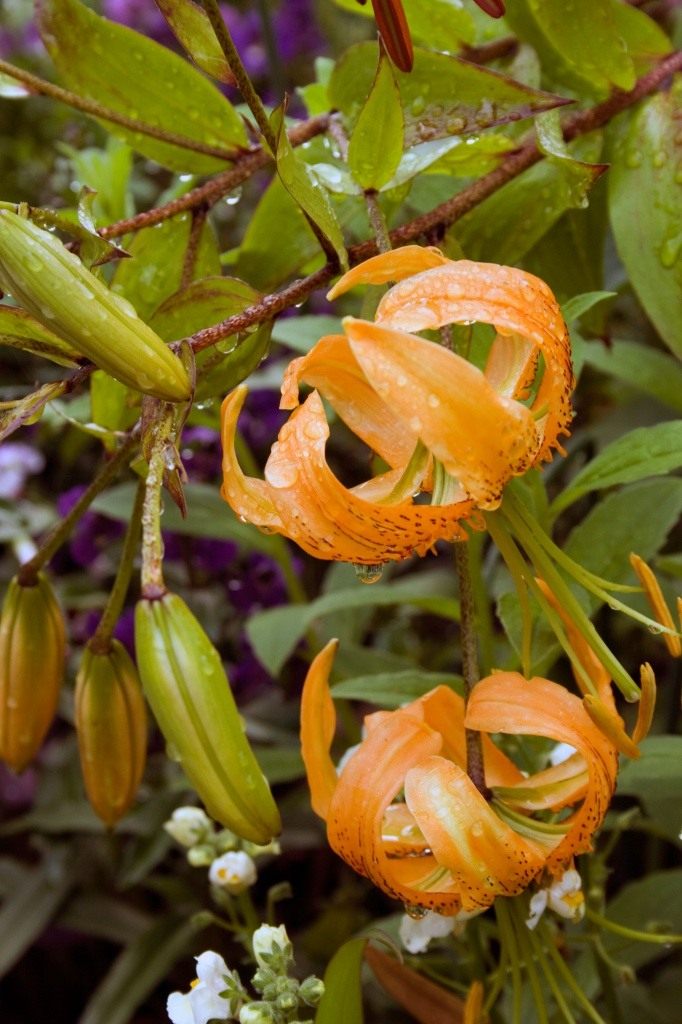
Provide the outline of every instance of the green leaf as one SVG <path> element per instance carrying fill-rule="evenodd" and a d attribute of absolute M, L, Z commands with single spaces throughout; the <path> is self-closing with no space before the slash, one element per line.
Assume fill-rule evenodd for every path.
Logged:
<path fill-rule="evenodd" d="M 140 230 L 128 248 L 130 258 L 119 262 L 112 280 L 112 290 L 124 296 L 135 308 L 141 318 L 147 320 L 160 304 L 177 292 L 180 287 L 184 262 L 190 237 L 192 219 L 190 213 L 183 213 L 158 225 Z M 211 226 L 207 221 L 202 228 L 192 274 L 194 279 L 220 274 L 220 267 L 215 236 Z"/>
<path fill-rule="evenodd" d="M 461 694 L 463 689 L 463 681 L 460 675 L 448 673 L 429 672 L 416 669 L 359 676 L 341 681 L 333 685 L 332 696 L 340 698 L 362 700 L 387 709 L 395 709 L 406 703 L 416 700 L 437 686 L 446 685 Z"/>
<path fill-rule="evenodd" d="M 424 573 L 419 576 L 393 582 L 389 585 L 375 584 L 369 588 L 359 584 L 341 589 L 322 596 L 311 603 L 270 609 L 252 616 L 247 625 L 249 639 L 258 657 L 272 675 L 276 675 L 310 625 L 318 618 L 344 609 L 388 607 L 397 604 L 411 604 L 446 618 L 457 618 L 459 613 L 458 602 L 451 596 L 441 596 L 451 588 L 451 584 L 438 573 Z"/>
<path fill-rule="evenodd" d="M 229 85 L 235 85 L 235 80 L 215 34 L 208 16 L 202 7 L 191 0 L 156 0 L 157 5 L 168 22 L 175 35 L 197 66 L 217 80 Z"/>
<path fill-rule="evenodd" d="M 475 26 L 471 13 L 465 9 L 459 0 L 402 0 L 402 5 L 413 37 L 428 45 L 433 45 L 437 42 L 438 49 L 445 51 L 455 51 L 460 49 L 462 44 L 474 43 L 475 36 Z M 356 0 L 333 0 L 342 9 L 373 19 L 372 7 L 368 5 L 360 6 Z"/>
<path fill-rule="evenodd" d="M 649 477 L 660 476 L 682 466 L 682 419 L 636 429 L 619 438 L 604 449 L 579 472 L 553 503 L 551 512 L 555 515 L 590 491 L 625 483 L 629 483 Z"/>
<path fill-rule="evenodd" d="M 619 775 L 617 789 L 618 793 L 637 797 L 642 803 L 648 815 L 675 841 L 680 841 L 679 801 L 679 767 L 682 762 L 682 736 L 670 735 L 657 735 L 649 737 L 640 743 L 641 759 L 626 762 Z"/>
<path fill-rule="evenodd" d="M 210 276 L 194 281 L 186 287 L 173 293 L 158 306 L 148 322 L 164 341 L 178 340 L 240 312 L 259 300 L 260 294 L 246 282 L 234 277 Z"/>
<path fill-rule="evenodd" d="M 415 52 L 414 68 L 409 74 L 393 71 L 400 90 L 405 120 L 405 145 L 410 146 L 446 136 L 477 133 L 482 129 L 526 118 L 539 111 L 550 109 L 567 101 L 548 93 L 532 89 L 497 73 L 454 57 L 417 48 Z M 350 48 L 338 61 L 329 83 L 329 101 L 354 123 L 372 87 L 375 44 L 362 43 Z"/>
<path fill-rule="evenodd" d="M 361 110 L 350 138 L 348 153 L 348 164 L 355 180 L 364 190 L 378 190 L 393 177 L 402 156 L 404 130 L 400 94 L 389 59 L 383 53 L 379 61 L 375 77 L 366 100 Z"/>
<path fill-rule="evenodd" d="M 278 320 L 274 325 L 272 333 L 272 340 L 285 345 L 294 351 L 303 354 L 307 353 L 320 338 L 326 335 L 343 333 L 342 323 L 340 318 L 324 315 L 303 315 L 295 317 L 289 317 Z"/>
<path fill-rule="evenodd" d="M 124 385 L 102 370 L 97 370 L 90 376 L 90 394 L 91 420 L 99 426 L 111 431 L 118 431 L 129 429 L 136 421 L 139 415 L 139 401 L 134 401 L 138 396 Z"/>
<path fill-rule="evenodd" d="M 164 47 L 126 27 L 100 17 L 77 0 L 38 0 L 38 28 L 57 69 L 70 89 L 118 113 L 165 131 L 181 135 L 191 141 L 226 151 L 226 159 L 189 150 L 103 120 L 105 127 L 113 134 L 122 138 L 140 153 L 175 171 L 210 174 L 224 169 L 230 155 L 248 145 L 243 122 L 235 110 L 213 85 L 182 59 Z"/>
<path fill-rule="evenodd" d="M 315 1017 L 315 1024 L 363 1024 L 364 1016 L 362 1007 L 361 970 L 367 938 L 357 938 L 345 942 L 337 951 L 328 965 L 324 975 L 325 990 Z"/>
<path fill-rule="evenodd" d="M 129 184 L 133 161 L 133 152 L 129 146 L 114 136 L 109 136 L 103 147 L 87 147 L 79 150 L 63 142 L 58 143 L 58 149 L 68 157 L 74 169 L 77 180 L 81 187 L 86 186 L 96 194 L 92 204 L 92 213 L 98 225 L 107 224 L 132 216 L 135 210 Z"/>
<path fill-rule="evenodd" d="M 583 208 L 588 205 L 587 194 L 599 176 L 608 168 L 608 164 L 590 164 L 576 159 L 571 154 L 563 137 L 559 111 L 555 109 L 539 114 L 534 122 L 539 148 L 545 155 L 562 173 L 571 199 L 571 206 Z"/>
<path fill-rule="evenodd" d="M 572 0 L 570 7 L 562 0 L 526 0 L 527 6 L 539 29 L 551 46 L 572 71 L 591 84 L 604 90 L 613 84 L 626 91 L 633 88 L 635 81 L 635 71 L 632 59 L 626 51 L 618 30 L 612 0 Z"/>
<path fill-rule="evenodd" d="M 640 77 L 650 70 L 661 58 L 673 50 L 673 44 L 661 27 L 648 15 L 642 10 L 619 0 L 612 0 L 612 11 L 618 33 L 633 61 L 636 76 Z"/>
<path fill-rule="evenodd" d="M 618 380 L 652 396 L 682 415 L 682 367 L 678 360 L 653 348 L 633 342 L 616 340 L 609 343 L 608 347 L 597 341 L 586 344 L 583 348 L 583 361 Z"/>
<path fill-rule="evenodd" d="M 62 366 L 72 367 L 76 365 L 78 354 L 69 344 L 42 324 L 25 310 L 15 307 L 0 305 L 0 344 L 23 350 L 48 359 Z"/>
<path fill-rule="evenodd" d="M 271 341 L 271 323 L 267 322 L 260 325 L 257 330 L 244 334 L 238 340 L 232 335 L 230 340 L 236 343 L 227 351 L 221 351 L 218 345 L 201 353 L 197 363 L 197 370 L 202 372 L 197 384 L 196 397 L 200 400 L 224 395 L 248 378 L 259 366 L 269 353 Z"/>
<path fill-rule="evenodd" d="M 258 761 L 268 781 L 272 785 L 285 782 L 289 782 L 302 777 L 305 773 L 305 768 L 298 747 L 290 745 L 268 746 L 257 746 L 256 751 Z"/>
<path fill-rule="evenodd" d="M 269 291 L 277 287 L 284 280 L 297 273 L 313 259 L 321 255 L 320 245 L 300 208 L 292 199 L 279 178 L 275 178 L 269 185 L 252 214 L 239 251 L 236 273 L 262 291 Z M 286 239 L 286 245 L 272 246 L 273 237 Z"/>
<path fill-rule="evenodd" d="M 585 206 L 585 193 L 602 173 L 602 165 L 584 162 L 593 160 L 600 154 L 601 142 L 597 132 L 578 140 L 567 148 L 576 162 L 574 175 L 568 180 L 562 167 L 557 166 L 557 162 L 546 159 L 525 171 L 479 204 L 450 229 L 446 237 L 452 235 L 459 241 L 468 258 L 514 265 L 531 249 L 569 208 Z"/>
<path fill-rule="evenodd" d="M 628 117 L 622 118 L 613 138 L 613 163 L 609 178 L 609 201 L 611 221 L 618 251 L 631 279 L 633 288 L 661 337 L 675 354 L 682 357 L 682 333 L 680 329 L 680 311 L 682 307 L 682 132 L 679 127 L 682 117 L 682 75 L 677 77 L 672 87 L 646 100 Z"/>
<path fill-rule="evenodd" d="M 281 106 L 273 112 L 270 122 L 277 142 L 276 161 L 278 174 L 287 192 L 322 234 L 337 256 L 342 268 L 346 269 L 349 264 L 342 232 L 336 215 L 325 190 L 320 186 L 304 161 L 300 159 L 290 142 L 285 127 L 284 110 Z"/>
<path fill-rule="evenodd" d="M 120 945 L 125 945 L 137 938 L 152 925 L 152 919 L 150 915 L 122 901 L 118 894 L 114 897 L 101 894 L 94 890 L 73 896 L 57 919 L 58 926 L 72 930 L 89 936 L 102 938 Z"/>
<path fill-rule="evenodd" d="M 64 382 L 58 381 L 43 385 L 33 392 L 12 404 L 11 408 L 0 410 L 0 441 L 2 441 L 17 429 L 23 425 L 36 422 L 41 416 L 47 404 L 64 393 L 66 386 Z"/>
<path fill-rule="evenodd" d="M 8 972 L 40 935 L 53 918 L 75 882 L 75 871 L 73 865 L 69 866 L 67 856 L 54 852 L 45 856 L 41 864 L 21 879 L 4 901 L 0 910 L 0 933 L 3 937 L 0 953 L 0 977 Z"/>
<path fill-rule="evenodd" d="M 670 934 L 682 934 L 682 868 L 654 872 L 635 882 L 626 885 L 608 905 L 605 916 L 609 919 L 638 931 L 656 930 Z M 629 940 L 620 935 L 603 931 L 601 936 L 607 951 L 619 962 L 626 963 L 636 969 L 653 960 L 669 954 L 671 946 Z"/>
<path fill-rule="evenodd" d="M 176 961 L 189 950 L 192 941 L 198 930 L 197 926 L 180 914 L 169 914 L 162 918 L 141 936 L 135 940 L 117 957 L 109 971 L 92 996 L 79 1019 L 78 1024 L 128 1024 L 137 1008 L 167 974 Z"/>
<path fill-rule="evenodd" d="M 183 519 L 177 507 L 167 501 L 162 528 L 185 535 L 233 540 L 245 550 L 256 550 L 272 555 L 278 540 L 262 534 L 254 527 L 239 521 L 221 498 L 216 488 L 202 484 L 188 484 L 184 489 L 188 507 L 187 517 Z M 129 521 L 136 489 L 134 484 L 123 484 L 106 491 L 93 502 L 93 509 L 116 520 Z"/>
<path fill-rule="evenodd" d="M 616 296 L 617 292 L 601 291 L 593 291 L 576 295 L 563 304 L 562 309 L 563 316 L 567 324 L 571 324 L 579 319 L 596 305 L 608 299 Z"/>

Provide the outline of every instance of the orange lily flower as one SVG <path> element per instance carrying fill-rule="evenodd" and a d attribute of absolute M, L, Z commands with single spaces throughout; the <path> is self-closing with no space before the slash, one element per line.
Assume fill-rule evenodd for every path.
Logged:
<path fill-rule="evenodd" d="M 460 521 L 474 517 L 477 509 L 497 508 L 507 481 L 549 456 L 571 420 L 570 393 L 573 385 L 568 334 L 552 292 L 538 278 L 514 268 L 447 259 L 437 249 L 409 246 L 372 258 L 345 274 L 329 294 L 332 298 L 356 284 L 398 281 L 381 299 L 374 323 L 346 317 L 343 335 L 323 337 L 307 355 L 291 362 L 283 382 L 281 407 L 295 410 L 273 447 L 262 481 L 243 476 L 234 451 L 234 434 L 245 391 L 239 388 L 223 402 L 223 495 L 237 514 L 263 528 L 289 536 L 315 557 L 372 564 L 424 553 L 439 539 L 466 539 Z M 327 466 L 324 447 L 329 433 L 320 394 L 356 434 L 390 466 L 389 471 L 354 488 L 345 488 Z M 484 372 L 439 344 L 410 333 L 473 320 L 495 325 L 496 333 Z M 414 492 L 433 490 L 439 481 L 433 505 L 414 504 Z M 299 407 L 298 389 L 301 381 L 316 389 Z"/>
<path fill-rule="evenodd" d="M 579 698 L 553 682 L 538 677 L 527 681 L 517 673 L 497 672 L 477 684 L 467 706 L 450 688 L 441 685 L 398 711 L 373 713 L 365 718 L 366 736 L 338 774 L 329 753 L 335 726 L 335 714 L 328 682 L 337 642 L 332 640 L 312 662 L 304 687 L 301 716 L 302 751 L 315 812 L 326 820 L 329 843 L 344 860 L 384 891 L 406 903 L 448 914 L 488 907 L 498 895 L 516 896 L 545 870 L 559 874 L 575 855 L 591 849 L 591 838 L 603 820 L 614 788 L 618 761 L 615 748 L 589 718 Z M 526 778 L 492 742 L 487 733 L 546 736 L 577 748 L 566 769 L 561 764 Z M 493 794 L 492 806 L 475 787 L 465 772 L 465 727 L 482 732 L 486 781 Z M 535 820 L 531 812 L 575 806 L 574 811 L 555 825 Z"/>

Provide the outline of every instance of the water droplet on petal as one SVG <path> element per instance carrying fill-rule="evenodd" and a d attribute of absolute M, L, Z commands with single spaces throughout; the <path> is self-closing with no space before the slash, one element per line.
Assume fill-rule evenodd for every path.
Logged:
<path fill-rule="evenodd" d="M 361 582 L 369 585 L 377 582 L 381 579 L 383 572 L 383 565 L 379 563 L 377 564 L 354 564 L 353 566 L 357 579 Z"/>

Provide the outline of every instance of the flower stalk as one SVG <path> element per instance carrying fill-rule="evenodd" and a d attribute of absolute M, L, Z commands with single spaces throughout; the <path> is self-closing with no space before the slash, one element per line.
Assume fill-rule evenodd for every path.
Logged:
<path fill-rule="evenodd" d="M 467 704 L 480 677 L 473 591 L 467 541 L 454 543 L 456 569 L 459 583 L 460 611 L 460 639 L 464 685 L 464 699 Z M 487 798 L 490 792 L 486 784 L 483 759 L 482 738 L 480 732 L 467 728 L 465 732 L 467 756 L 467 774 L 481 794 Z"/>

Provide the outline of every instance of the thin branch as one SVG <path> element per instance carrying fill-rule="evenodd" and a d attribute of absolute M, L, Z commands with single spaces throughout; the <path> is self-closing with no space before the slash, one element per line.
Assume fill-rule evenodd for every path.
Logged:
<path fill-rule="evenodd" d="M 110 109 L 90 99 L 68 91 L 4 60 L 0 60 L 0 71 L 27 86 L 32 94 L 45 95 L 64 103 L 88 115 L 116 124 L 129 130 L 192 151 L 228 162 L 234 161 L 239 155 L 239 149 L 225 149 L 207 144 L 160 128 Z"/>
<path fill-rule="evenodd" d="M 208 207 L 204 205 L 193 208 L 190 233 L 184 257 L 181 278 L 180 287 L 184 289 L 190 285 L 194 276 L 201 238 L 208 212 Z"/>
<path fill-rule="evenodd" d="M 233 167 L 215 176 L 208 181 L 166 204 L 119 221 L 100 229 L 98 233 L 104 238 L 119 237 L 129 232 L 160 223 L 186 210 L 213 204 L 236 188 L 258 171 L 268 166 L 272 161 L 271 155 L 262 147 L 238 157 Z M 329 115 L 320 115 L 300 123 L 290 130 L 288 134 L 292 146 L 296 147 L 325 132 L 329 123 Z"/>
<path fill-rule="evenodd" d="M 406 244 L 434 230 L 451 225 L 529 167 L 543 159 L 543 155 L 534 142 L 529 142 L 504 159 L 499 166 L 447 201 L 429 212 L 393 230 L 390 234 L 392 246 Z M 266 296 L 257 303 L 217 324 L 196 333 L 189 340 L 195 352 L 199 352 L 229 336 L 272 318 L 276 314 L 300 302 L 330 281 L 338 269 L 328 263 L 317 271 L 288 285 L 281 291 Z M 666 58 L 639 80 L 630 92 L 617 91 L 603 103 L 575 114 L 563 124 L 564 137 L 568 141 L 603 126 L 616 115 L 657 90 L 673 73 L 682 70 L 682 50 Z M 355 265 L 378 253 L 377 245 L 372 239 L 351 247 L 348 251 L 350 266 Z"/>
<path fill-rule="evenodd" d="M 519 40 L 512 36 L 507 36 L 489 43 L 478 46 L 464 46 L 458 55 L 461 59 L 481 65 L 508 56 L 513 56 L 519 48 Z"/>

